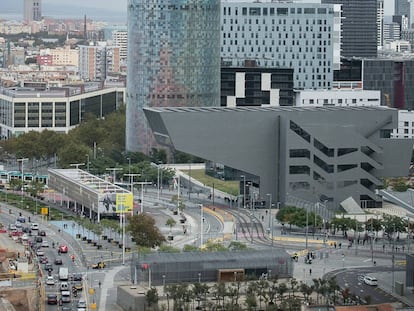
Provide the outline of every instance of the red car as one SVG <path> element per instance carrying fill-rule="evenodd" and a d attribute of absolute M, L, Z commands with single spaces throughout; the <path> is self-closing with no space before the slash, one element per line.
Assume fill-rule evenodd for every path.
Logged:
<path fill-rule="evenodd" d="M 60 245 L 59 248 L 60 253 L 67 253 L 68 251 L 68 246 L 66 245 Z"/>

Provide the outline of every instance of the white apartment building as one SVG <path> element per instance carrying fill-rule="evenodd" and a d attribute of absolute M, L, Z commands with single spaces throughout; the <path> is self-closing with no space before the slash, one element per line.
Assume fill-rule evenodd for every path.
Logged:
<path fill-rule="evenodd" d="M 302 107 L 331 106 L 381 106 L 381 92 L 376 90 L 368 90 L 356 89 L 348 90 L 335 89 L 331 90 L 299 90 L 295 92 L 295 106 Z"/>
<path fill-rule="evenodd" d="M 106 74 L 106 47 L 101 45 L 96 45 L 92 46 L 79 46 L 79 71 L 81 78 L 85 81 L 101 81 L 105 80 Z"/>
<path fill-rule="evenodd" d="M 294 68 L 294 88 L 299 89 L 322 88 L 331 88 L 333 79 L 333 69 L 340 69 L 340 57 L 341 9 L 340 5 L 311 3 L 263 2 L 222 2 L 221 25 L 221 57 L 226 66 L 243 67 L 246 60 L 254 60 L 258 66 L 265 67 Z"/>
<path fill-rule="evenodd" d="M 114 30 L 112 33 L 112 37 L 113 45 L 114 45 L 120 48 L 120 61 L 126 63 L 127 59 L 128 45 L 128 34 L 126 30 Z"/>

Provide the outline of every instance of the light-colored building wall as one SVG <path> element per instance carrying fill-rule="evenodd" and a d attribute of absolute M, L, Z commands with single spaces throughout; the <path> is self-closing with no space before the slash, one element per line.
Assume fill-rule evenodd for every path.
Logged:
<path fill-rule="evenodd" d="M 294 87 L 302 89 L 313 88 L 330 88 L 333 81 L 333 69 L 340 69 L 340 57 L 341 5 L 309 3 L 256 2 L 222 2 L 221 15 L 221 56 L 224 61 L 238 67 L 244 66 L 245 60 L 255 60 L 259 67 L 271 67 L 294 68 Z"/>
<path fill-rule="evenodd" d="M 381 106 L 381 92 L 373 90 L 300 90 L 295 93 L 296 97 L 295 106 L 302 107 L 333 106 Z"/>
<path fill-rule="evenodd" d="M 398 113 L 398 129 L 394 129 L 392 133 L 392 137 L 399 138 L 414 138 L 414 111 L 404 110 L 399 110 Z"/>
<path fill-rule="evenodd" d="M 125 96 L 125 85 L 112 85 L 102 88 L 98 85 L 93 85 L 85 85 L 77 87 L 67 87 L 50 90 L 46 89 L 41 91 L 30 88 L 24 88 L 0 89 L 0 135 L 1 139 L 7 139 L 20 134 L 32 131 L 38 131 L 49 130 L 62 133 L 66 133 L 75 127 L 81 122 L 83 114 L 87 112 L 91 112 L 97 115 L 97 117 L 102 117 L 118 108 L 123 103 Z M 96 101 L 93 97 L 100 97 L 100 103 L 98 111 L 96 111 Z M 90 106 L 88 99 L 91 99 Z"/>
<path fill-rule="evenodd" d="M 79 66 L 79 50 L 75 49 L 70 49 L 70 47 L 66 47 L 64 48 L 59 48 L 50 50 L 53 60 L 53 65 L 62 66 Z"/>
<path fill-rule="evenodd" d="M 126 30 L 116 30 L 112 32 L 112 40 L 114 45 L 120 48 L 120 59 L 123 63 L 127 61 L 128 43 L 128 34 Z"/>
<path fill-rule="evenodd" d="M 24 4 L 23 8 L 24 12 L 24 20 L 27 22 L 36 21 L 40 21 L 42 18 L 42 5 L 41 0 L 24 0 Z"/>

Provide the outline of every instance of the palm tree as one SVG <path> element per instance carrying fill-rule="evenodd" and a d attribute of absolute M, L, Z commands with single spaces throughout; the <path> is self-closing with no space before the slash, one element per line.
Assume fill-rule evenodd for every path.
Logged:
<path fill-rule="evenodd" d="M 265 280 L 258 280 L 260 281 L 256 282 L 255 281 L 256 291 L 259 297 L 259 308 L 262 309 L 262 301 L 266 301 L 267 303 L 267 295 L 266 297 L 267 292 L 268 291 L 266 291 L 269 286 L 269 283 Z"/>
<path fill-rule="evenodd" d="M 305 283 L 301 282 L 299 286 L 300 291 L 303 295 L 304 299 L 305 302 L 309 302 L 309 298 L 311 294 L 312 294 L 314 290 L 314 286 L 310 286 Z"/>

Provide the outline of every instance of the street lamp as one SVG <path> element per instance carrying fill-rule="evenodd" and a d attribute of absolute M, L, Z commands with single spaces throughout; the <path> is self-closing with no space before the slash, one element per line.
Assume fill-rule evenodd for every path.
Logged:
<path fill-rule="evenodd" d="M 16 162 L 21 162 L 21 170 L 22 178 L 21 195 L 21 203 L 23 209 L 23 205 L 24 189 L 24 161 L 28 161 L 28 158 L 21 158 L 16 160 L 18 161 Z"/>
<path fill-rule="evenodd" d="M 200 218 L 201 216 L 200 221 L 200 248 L 202 247 L 203 243 L 203 225 L 204 221 L 203 210 L 203 205 L 201 204 L 199 204 L 200 210 Z"/>
<path fill-rule="evenodd" d="M 272 246 L 274 245 L 273 234 L 272 214 L 272 194 L 270 193 L 265 195 L 269 196 L 269 230 L 272 230 Z"/>
<path fill-rule="evenodd" d="M 243 178 L 243 208 L 246 209 L 246 176 L 244 175 L 239 176 L 242 178 Z"/>

